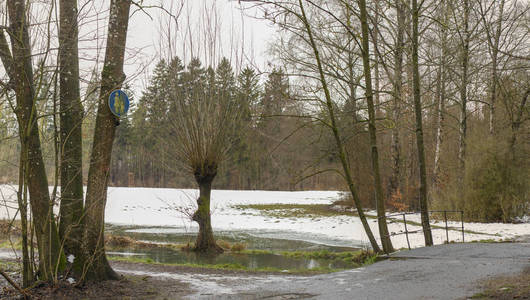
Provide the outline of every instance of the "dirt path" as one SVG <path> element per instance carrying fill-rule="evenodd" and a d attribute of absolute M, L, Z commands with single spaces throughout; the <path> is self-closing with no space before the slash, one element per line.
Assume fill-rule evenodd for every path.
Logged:
<path fill-rule="evenodd" d="M 210 269 L 206 268 L 202 269 L 180 266 L 149 264 L 121 262 L 113 262 L 112 265 L 117 272 L 126 276 L 139 276 L 164 281 L 173 281 L 185 284 L 187 288 L 179 295 L 181 296 L 186 292 L 186 298 L 194 299 L 202 297 L 211 298 L 215 298 L 219 295 L 237 295 L 240 291 L 239 286 L 250 286 L 258 283 L 263 284 L 287 283 L 302 278 L 310 278 L 309 276 L 281 274 L 276 273 L 253 272 Z M 176 296 L 168 299 L 181 299 Z"/>

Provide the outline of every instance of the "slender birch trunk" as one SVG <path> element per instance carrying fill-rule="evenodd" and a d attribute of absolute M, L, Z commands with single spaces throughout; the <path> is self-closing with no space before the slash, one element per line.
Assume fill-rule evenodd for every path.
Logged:
<path fill-rule="evenodd" d="M 459 135 L 459 143 L 458 156 L 460 171 L 460 177 L 463 179 L 465 168 L 466 140 L 467 130 L 467 116 L 468 88 L 469 48 L 470 40 L 469 21 L 470 7 L 469 0 L 464 0 L 463 32 L 463 36 L 461 54 L 461 79 L 459 93 L 460 91 L 460 102 Z"/>
<path fill-rule="evenodd" d="M 440 63 L 438 67 L 437 82 L 436 89 L 437 101 L 436 106 L 437 110 L 436 127 L 433 175 L 433 188 L 436 188 L 439 182 L 441 169 L 440 156 L 441 158 L 441 151 L 443 140 L 443 129 L 445 117 L 446 87 L 446 78 L 447 50 L 446 44 L 447 42 L 447 32 L 446 28 L 447 20 L 447 7 L 448 3 L 444 0 L 441 4 L 441 25 L 439 26 L 441 31 L 441 39 L 440 58 L 439 56 Z"/>
<path fill-rule="evenodd" d="M 401 105 L 403 94 L 402 86 L 403 82 L 403 56 L 405 44 L 404 42 L 405 28 L 405 7 L 401 0 L 396 0 L 397 20 L 397 29 L 396 44 L 394 54 L 394 67 L 393 90 L 393 100 L 392 115 L 393 125 L 391 135 L 391 143 L 392 171 L 389 183 L 390 188 L 389 195 L 393 195 L 397 193 L 399 189 L 401 170 L 401 158 L 400 135 L 399 129 L 400 125 L 399 121 L 401 113 Z"/>

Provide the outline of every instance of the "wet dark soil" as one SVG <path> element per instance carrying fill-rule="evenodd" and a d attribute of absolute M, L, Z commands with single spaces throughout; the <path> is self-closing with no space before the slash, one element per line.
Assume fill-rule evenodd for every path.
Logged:
<path fill-rule="evenodd" d="M 104 282 L 79 286 L 62 281 L 53 286 L 41 285 L 27 291 L 27 294 L 33 299 L 45 300 L 58 299 L 88 299 L 92 300 L 103 299 L 180 299 L 186 296 L 192 295 L 195 291 L 191 289 L 189 284 L 170 277 L 131 275 L 122 275 L 121 280 Z M 131 262 L 115 261 L 111 263 L 113 268 L 117 270 L 139 271 L 154 274 L 159 273 L 182 274 L 223 275 L 242 276 L 257 275 L 264 276 L 272 274 L 279 275 L 286 275 L 281 273 L 275 272 L 270 273 L 246 271 L 200 268 L 184 266 L 149 264 Z M 23 299 L 20 293 L 13 288 L 3 277 L 0 277 L 0 299 L 12 300 L 13 299 Z M 21 281 L 20 274 L 15 270 L 10 270 L 9 276 L 20 285 Z"/>

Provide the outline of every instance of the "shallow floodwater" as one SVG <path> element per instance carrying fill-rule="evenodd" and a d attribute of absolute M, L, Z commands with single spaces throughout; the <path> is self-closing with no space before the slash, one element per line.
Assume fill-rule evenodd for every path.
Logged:
<path fill-rule="evenodd" d="M 352 242 L 318 236 L 311 236 L 307 234 L 292 232 L 273 230 L 240 230 L 236 231 L 214 231 L 215 240 L 223 240 L 232 243 L 244 243 L 247 249 L 252 249 L 278 251 L 315 251 L 326 250 L 334 252 L 349 251 L 354 251 L 359 249 L 359 247 L 352 247 Z M 145 241 L 155 243 L 163 243 L 182 244 L 193 243 L 197 234 L 196 230 L 180 227 L 151 227 L 129 226 L 122 226 L 107 224 L 106 229 L 107 233 L 119 236 L 127 236 L 139 241 Z"/>
<path fill-rule="evenodd" d="M 215 256 L 203 256 L 193 253 L 165 248 L 138 249 L 132 248 L 115 248 L 106 253 L 111 256 L 132 256 L 151 260 L 155 262 L 181 264 L 189 263 L 198 264 L 239 264 L 249 269 L 272 268 L 283 270 L 308 270 L 318 268 L 330 268 L 335 269 L 350 268 L 351 264 L 338 260 L 299 258 L 288 257 L 280 255 L 259 253 L 255 254 L 243 254 L 228 252 Z M 298 240 L 271 238 L 278 235 L 272 232 L 221 231 L 215 233 L 216 240 L 223 240 L 232 244 L 237 243 L 244 243 L 248 249 L 279 251 L 320 251 L 324 250 L 332 252 L 351 251 L 359 250 L 357 248 L 329 245 Z M 128 236 L 136 240 L 157 243 L 186 244 L 195 240 L 196 232 L 186 232 L 183 228 L 155 227 L 146 228 L 129 226 L 110 226 L 106 227 L 109 234 L 123 236 Z"/>
<path fill-rule="evenodd" d="M 106 255 L 113 256 L 124 256 L 122 257 L 132 256 L 140 258 L 150 259 L 155 262 L 173 264 L 184 264 L 188 263 L 195 264 L 209 264 L 214 265 L 231 264 L 235 264 L 243 266 L 250 270 L 255 269 L 272 268 L 282 270 L 309 270 L 317 268 L 344 269 L 353 267 L 352 265 L 338 260 L 316 259 L 294 258 L 273 254 L 241 254 L 229 252 L 214 256 L 205 256 L 183 251 L 161 248 L 136 250 L 124 248 L 125 249 L 115 249 L 115 251 L 108 251 Z"/>

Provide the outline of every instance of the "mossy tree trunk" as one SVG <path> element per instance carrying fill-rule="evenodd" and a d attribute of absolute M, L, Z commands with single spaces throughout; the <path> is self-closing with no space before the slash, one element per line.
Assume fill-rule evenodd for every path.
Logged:
<path fill-rule="evenodd" d="M 199 232 L 195 244 L 194 251 L 202 253 L 222 253 L 223 249 L 216 244 L 213 234 L 211 223 L 211 214 L 210 210 L 211 196 L 211 191 L 212 183 L 217 173 L 217 167 L 207 166 L 206 167 L 198 169 L 194 174 L 197 183 L 198 183 L 200 192 L 199 197 L 197 200 L 197 210 L 191 218 L 199 224 Z"/>
<path fill-rule="evenodd" d="M 83 187 L 82 164 L 82 130 L 83 108 L 80 97 L 79 74 L 78 45 L 77 0 L 60 0 L 59 55 L 60 89 L 60 116 L 61 158 L 60 176 L 61 180 L 61 198 L 59 230 L 60 237 L 63 242 L 65 255 L 73 254 L 77 258 L 80 254 L 81 239 L 82 233 L 80 222 L 83 212 Z"/>
<path fill-rule="evenodd" d="M 88 179 L 85 207 L 85 215 L 83 219 L 83 249 L 84 255 L 82 263 L 82 279 L 89 281 L 100 281 L 120 278 L 110 266 L 107 260 L 104 247 L 104 215 L 107 198 L 107 190 L 109 178 L 112 149 L 116 128 L 120 121 L 112 113 L 107 104 L 110 93 L 114 90 L 120 88 L 125 78 L 123 67 L 130 6 L 131 0 L 112 0 L 110 6 L 109 26 L 105 58 L 101 79 L 101 86 L 98 107 Z"/>

